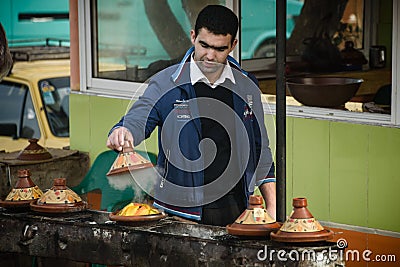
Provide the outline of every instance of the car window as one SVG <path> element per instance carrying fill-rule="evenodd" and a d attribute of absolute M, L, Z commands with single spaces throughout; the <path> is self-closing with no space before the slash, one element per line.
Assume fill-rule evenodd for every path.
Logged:
<path fill-rule="evenodd" d="M 40 131 L 31 96 L 27 86 L 11 82 L 4 81 L 0 83 L 0 135 L 11 136 L 14 138 L 40 138 Z"/>
<path fill-rule="evenodd" d="M 39 81 L 39 86 L 46 114 L 49 124 L 51 130 L 54 135 L 60 137 L 69 137 L 69 105 L 70 83 L 70 77 L 59 77 Z"/>

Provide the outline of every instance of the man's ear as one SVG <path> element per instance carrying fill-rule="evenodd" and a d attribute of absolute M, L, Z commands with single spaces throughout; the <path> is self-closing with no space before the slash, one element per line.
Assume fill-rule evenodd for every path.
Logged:
<path fill-rule="evenodd" d="M 235 38 L 233 41 L 231 49 L 231 51 L 234 50 L 234 49 L 236 46 L 238 42 L 239 41 Z"/>
<path fill-rule="evenodd" d="M 194 45 L 195 44 L 196 34 L 194 30 L 191 30 L 190 32 L 190 36 L 192 44 Z"/>

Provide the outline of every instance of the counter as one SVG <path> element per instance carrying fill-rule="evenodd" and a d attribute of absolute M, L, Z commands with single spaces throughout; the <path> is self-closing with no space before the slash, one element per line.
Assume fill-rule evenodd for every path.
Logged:
<path fill-rule="evenodd" d="M 105 212 L 88 210 L 83 212 L 60 215 L 51 215 L 41 214 L 30 211 L 18 213 L 0 209 L 0 253 L 12 253 L 43 257 L 63 259 L 109 265 L 138 266 L 284 266 L 298 266 L 299 262 L 307 266 L 344 266 L 344 261 L 340 255 L 343 251 L 337 248 L 336 243 L 328 242 L 322 242 L 299 244 L 282 243 L 274 242 L 266 238 L 240 238 L 227 234 L 224 227 L 211 226 L 181 222 L 169 217 L 156 222 L 137 225 L 124 225 L 108 220 L 109 213 Z"/>

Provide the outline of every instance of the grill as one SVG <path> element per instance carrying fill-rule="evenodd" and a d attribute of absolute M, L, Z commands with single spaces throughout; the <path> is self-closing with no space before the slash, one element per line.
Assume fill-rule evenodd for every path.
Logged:
<path fill-rule="evenodd" d="M 221 227 L 187 223 L 178 221 L 172 217 L 168 217 L 159 221 L 140 225 L 124 225 L 109 220 L 109 213 L 105 212 L 88 210 L 81 212 L 51 216 L 30 211 L 18 213 L 0 209 L 0 252 L 7 253 L 25 254 L 41 257 L 47 257 L 110 265 L 139 266 L 298 266 L 299 262 L 289 259 L 290 251 L 297 251 L 300 256 L 303 250 L 313 250 L 317 256 L 330 250 L 336 250 L 336 260 L 326 258 L 324 266 L 344 266 L 344 262 L 339 256 L 340 250 L 336 247 L 336 243 L 324 242 L 297 244 L 288 244 L 275 242 L 264 238 L 241 238 L 227 234 L 226 229 Z M 279 260 L 276 253 L 269 252 L 278 250 L 286 251 L 287 257 L 286 261 Z M 299 259 L 306 266 L 321 266 L 321 260 L 314 262 L 303 259 Z"/>

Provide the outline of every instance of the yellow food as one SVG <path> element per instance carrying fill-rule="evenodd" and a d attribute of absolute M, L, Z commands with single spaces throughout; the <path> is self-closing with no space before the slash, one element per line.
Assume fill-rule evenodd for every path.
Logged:
<path fill-rule="evenodd" d="M 119 216 L 139 216 L 148 215 L 159 214 L 160 212 L 156 209 L 147 204 L 141 203 L 130 203 L 127 205 L 121 210 L 116 214 Z"/>

